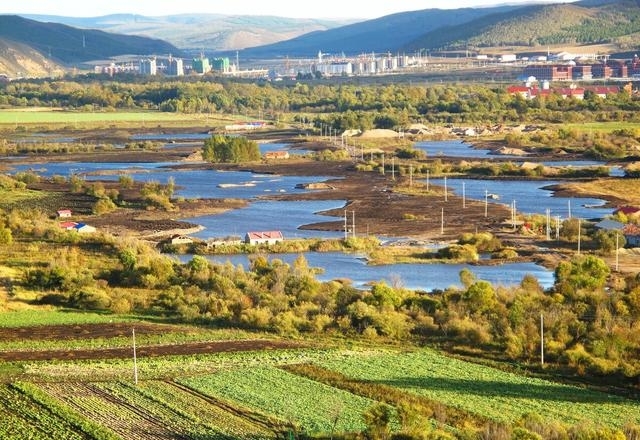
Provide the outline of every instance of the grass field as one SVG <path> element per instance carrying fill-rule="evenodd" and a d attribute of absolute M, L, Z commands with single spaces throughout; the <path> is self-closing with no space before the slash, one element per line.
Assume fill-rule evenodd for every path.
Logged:
<path fill-rule="evenodd" d="M 640 179 L 598 179 L 598 180 L 579 182 L 565 183 L 560 186 L 569 188 L 578 194 L 593 197 L 618 198 L 624 197 L 625 202 L 632 205 L 640 205 L 640 194 L 638 190 Z"/>
<path fill-rule="evenodd" d="M 606 122 L 597 122 L 575 123 L 570 123 L 560 125 L 566 128 L 572 128 L 581 131 L 608 132 L 615 130 L 619 130 L 623 129 L 632 130 L 640 129 L 640 123 L 612 121 Z"/>
<path fill-rule="evenodd" d="M 155 122 L 192 120 L 203 118 L 203 116 L 196 117 L 189 115 L 173 113 L 157 112 L 81 112 L 59 111 L 30 111 L 8 110 L 0 110 L 0 124 L 26 124 L 67 123 L 67 124 L 93 122 Z"/>

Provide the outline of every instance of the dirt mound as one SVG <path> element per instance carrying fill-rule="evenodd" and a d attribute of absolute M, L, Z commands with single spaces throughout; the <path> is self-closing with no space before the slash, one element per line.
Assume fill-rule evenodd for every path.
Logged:
<path fill-rule="evenodd" d="M 375 129 L 371 130 L 368 130 L 362 133 L 359 137 L 364 138 L 390 138 L 399 137 L 399 133 L 393 130 L 387 129 Z"/>

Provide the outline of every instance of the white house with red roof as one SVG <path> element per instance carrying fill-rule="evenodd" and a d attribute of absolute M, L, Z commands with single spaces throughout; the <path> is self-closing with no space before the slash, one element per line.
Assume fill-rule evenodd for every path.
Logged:
<path fill-rule="evenodd" d="M 72 215 L 72 210 L 70 209 L 59 209 L 58 211 L 57 209 L 57 214 L 58 218 L 70 218 Z"/>
<path fill-rule="evenodd" d="M 258 232 L 248 232 L 245 236 L 245 243 L 250 245 L 269 244 L 267 245 L 274 244 L 284 241 L 283 235 L 281 231 L 260 231 Z"/>

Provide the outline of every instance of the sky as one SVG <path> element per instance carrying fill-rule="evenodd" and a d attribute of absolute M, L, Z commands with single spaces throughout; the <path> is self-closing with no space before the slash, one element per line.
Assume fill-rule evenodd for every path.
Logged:
<path fill-rule="evenodd" d="M 110 0 L 30 0 L 8 1 L 4 0 L 0 6 L 0 14 L 36 14 L 81 17 L 92 17 L 117 13 L 130 13 L 151 16 L 158 16 L 185 13 L 213 13 L 237 15 L 266 15 L 302 18 L 358 18 L 369 19 L 400 12 L 433 8 L 450 9 L 485 6 L 507 3 L 511 4 L 530 3 L 530 0 L 449 0 L 445 2 L 430 0 L 370 0 L 360 1 L 328 0 L 319 1 L 281 0 Z M 557 3 L 568 0 L 547 1 L 543 0 L 538 3 Z"/>

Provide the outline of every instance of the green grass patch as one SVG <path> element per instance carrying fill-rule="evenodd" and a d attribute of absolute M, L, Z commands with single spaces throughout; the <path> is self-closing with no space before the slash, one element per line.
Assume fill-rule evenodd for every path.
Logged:
<path fill-rule="evenodd" d="M 26 190 L 8 190 L 0 188 L 0 206 L 7 206 L 14 205 L 18 203 L 28 202 L 39 201 L 47 197 L 49 195 L 47 193 L 42 191 Z"/>
<path fill-rule="evenodd" d="M 21 327 L 34 326 L 57 325 L 92 324 L 118 322 L 125 322 L 135 319 L 127 316 L 108 314 L 103 314 L 92 312 L 87 312 L 69 311 L 62 309 L 56 309 L 48 310 L 40 308 L 32 310 L 24 310 L 0 313 L 0 327 Z"/>
<path fill-rule="evenodd" d="M 155 112 L 77 112 L 53 110 L 39 111 L 0 110 L 0 124 L 14 124 L 18 125 L 27 124 L 45 124 L 50 123 L 57 124 L 64 123 L 69 124 L 95 122 L 155 122 L 174 121 L 193 120 L 192 116 L 184 114 Z"/>
<path fill-rule="evenodd" d="M 640 123 L 613 121 L 608 122 L 598 122 L 576 123 L 572 123 L 562 124 L 562 127 L 571 129 L 572 128 L 582 131 L 586 131 L 609 132 L 616 130 L 626 129 L 631 130 L 640 129 Z"/>

